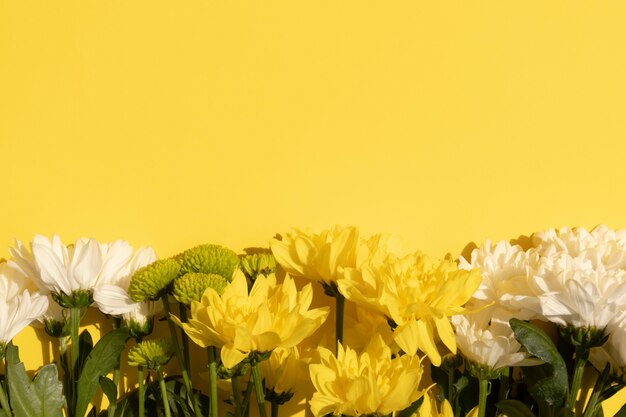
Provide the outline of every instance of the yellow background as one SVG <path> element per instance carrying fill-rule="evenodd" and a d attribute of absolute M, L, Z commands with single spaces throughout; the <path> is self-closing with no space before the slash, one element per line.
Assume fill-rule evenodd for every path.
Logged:
<path fill-rule="evenodd" d="M 248 246 L 265 246 L 269 238 L 294 226 L 321 229 L 337 223 L 359 225 L 365 234 L 382 231 L 403 234 L 409 245 L 434 255 L 457 254 L 470 242 L 506 239 L 550 227 L 605 224 L 615 228 L 626 227 L 625 167 L 626 5 L 623 1 L 435 2 L 405 1 L 60 1 L 0 0 L 0 191 L 0 257 L 15 237 L 28 242 L 35 233 L 59 233 L 66 243 L 84 234 L 105 241 L 123 237 L 134 245 L 153 245 L 162 257 L 202 242 L 220 243 L 239 251 Z"/>

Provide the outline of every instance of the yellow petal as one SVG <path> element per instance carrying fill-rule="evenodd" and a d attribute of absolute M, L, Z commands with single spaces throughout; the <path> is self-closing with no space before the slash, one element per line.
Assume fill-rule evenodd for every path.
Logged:
<path fill-rule="evenodd" d="M 232 368 L 236 366 L 248 356 L 247 353 L 243 353 L 238 350 L 232 346 L 223 346 L 221 350 L 221 358 L 223 363 L 226 368 Z"/>

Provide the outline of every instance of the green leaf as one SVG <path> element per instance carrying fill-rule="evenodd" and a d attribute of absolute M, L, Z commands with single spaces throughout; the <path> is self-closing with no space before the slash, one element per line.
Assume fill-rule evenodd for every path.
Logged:
<path fill-rule="evenodd" d="M 124 328 L 120 328 L 110 332 L 100 339 L 88 355 L 78 382 L 75 416 L 80 417 L 84 416 L 90 403 L 100 384 L 100 377 L 108 374 L 115 366 L 119 365 L 119 358 L 122 351 L 124 350 L 127 338 L 129 337 L 128 330 Z"/>
<path fill-rule="evenodd" d="M 74 376 L 77 380 L 81 373 L 87 359 L 93 348 L 93 340 L 90 334 L 86 329 L 79 335 L 79 355 L 75 365 Z"/>
<path fill-rule="evenodd" d="M 510 324 L 516 338 L 527 350 L 531 354 L 547 362 L 543 365 L 524 367 L 522 369 L 528 385 L 528 392 L 539 402 L 544 402 L 553 406 L 561 406 L 564 402 L 567 395 L 568 385 L 568 375 L 565 362 L 552 341 L 542 330 L 531 324 L 517 319 L 511 319 Z"/>
<path fill-rule="evenodd" d="M 105 376 L 100 376 L 99 381 L 100 385 L 110 404 L 115 404 L 117 401 L 117 392 L 118 390 L 116 384 L 109 378 Z"/>
<path fill-rule="evenodd" d="M 59 380 L 56 366 L 51 364 L 46 365 L 40 369 L 33 382 L 30 381 L 24 366 L 20 361 L 18 348 L 9 343 L 6 353 L 8 386 L 10 395 L 10 404 L 15 416 L 26 417 L 61 417 L 64 400 L 62 392 L 62 384 Z"/>
<path fill-rule="evenodd" d="M 495 404 L 499 411 L 500 411 L 508 417 L 535 417 L 534 413 L 529 409 L 527 405 L 520 401 L 516 400 L 506 399 L 508 400 L 503 400 Z"/>

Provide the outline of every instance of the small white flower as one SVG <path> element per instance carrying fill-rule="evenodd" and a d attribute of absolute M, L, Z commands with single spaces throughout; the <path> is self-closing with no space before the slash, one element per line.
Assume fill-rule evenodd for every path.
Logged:
<path fill-rule="evenodd" d="M 27 288 L 22 287 L 23 281 L 14 281 L 10 273 L 11 271 L 2 266 L 2 271 L 0 271 L 0 300 L 0 353 L 3 353 L 5 346 L 25 327 L 35 320 L 42 316 L 48 308 L 48 302 L 47 297 L 36 292 L 30 293 Z"/>
<path fill-rule="evenodd" d="M 496 371 L 502 368 L 514 366 L 528 366 L 542 363 L 539 359 L 529 358 L 529 354 L 521 349 L 522 347 L 516 339 L 507 321 L 500 319 L 502 312 L 490 309 L 473 314 L 453 316 L 451 319 L 456 328 L 456 336 L 457 346 L 466 358 L 476 363 Z"/>

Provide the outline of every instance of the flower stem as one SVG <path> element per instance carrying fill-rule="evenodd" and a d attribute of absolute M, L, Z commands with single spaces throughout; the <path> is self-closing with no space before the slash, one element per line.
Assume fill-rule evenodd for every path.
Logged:
<path fill-rule="evenodd" d="M 114 368 L 113 373 L 113 382 L 116 388 L 116 394 L 118 390 L 120 371 L 120 365 L 119 358 L 121 355 L 118 356 L 118 361 Z M 108 417 L 113 417 L 115 414 L 115 412 L 117 404 L 117 399 L 116 397 L 116 401 L 110 404 L 107 410 L 107 413 Z"/>
<path fill-rule="evenodd" d="M 189 340 L 187 334 L 183 331 L 181 334 L 184 361 L 185 369 L 191 369 L 190 363 L 189 344 Z M 179 310 L 180 318 L 181 322 L 186 323 L 188 320 L 187 311 L 187 307 L 183 303 L 179 303 Z"/>
<path fill-rule="evenodd" d="M 71 337 L 72 353 L 70 368 L 74 373 L 76 364 L 79 354 L 79 334 L 80 312 L 80 308 L 72 307 L 70 310 Z M 75 375 L 75 377 L 79 378 L 79 375 Z"/>
<path fill-rule="evenodd" d="M 209 368 L 210 386 L 210 417 L 218 417 L 218 405 L 217 382 L 217 369 L 216 350 L 214 346 L 207 347 L 208 355 Z"/>
<path fill-rule="evenodd" d="M 579 390 L 588 356 L 589 350 L 585 348 L 581 347 L 577 347 L 575 356 L 574 371 L 572 378 L 570 389 L 565 407 L 570 410 L 574 411 L 575 401 L 576 403 L 577 394 Z"/>
<path fill-rule="evenodd" d="M 159 366 L 156 371 L 157 373 L 162 399 L 163 405 L 165 412 L 166 417 L 171 417 L 171 414 L 167 397 L 167 391 L 165 383 L 163 378 L 163 374 L 161 369 Z"/>
<path fill-rule="evenodd" d="M 81 316 L 81 309 L 73 306 L 70 310 L 70 332 L 72 351 L 70 366 L 70 381 L 72 394 L 70 407 L 73 413 L 76 408 L 77 394 L 77 384 L 80 376 L 79 371 L 77 368 L 77 364 L 80 350 L 79 349 L 79 328 Z"/>
<path fill-rule="evenodd" d="M 0 387 L 0 404 L 2 409 L 5 413 L 8 416 L 12 417 L 13 415 L 11 408 L 10 408 L 8 399 L 7 395 L 5 391 L 4 384 Z"/>
<path fill-rule="evenodd" d="M 597 410 L 599 397 L 604 390 L 609 379 L 610 369 L 611 365 L 607 363 L 607 364 L 595 383 L 593 391 L 588 403 L 586 407 L 584 412 L 583 417 L 593 417 Z"/>
<path fill-rule="evenodd" d="M 498 400 L 501 401 L 506 399 L 508 394 L 509 388 L 509 381 L 510 369 L 509 367 L 505 367 L 501 372 L 499 380 L 500 381 L 498 397 Z"/>
<path fill-rule="evenodd" d="M 243 417 L 242 414 L 243 413 L 241 399 L 241 393 L 239 389 L 238 378 L 236 375 L 231 377 L 231 383 L 235 408 L 236 412 L 235 417 Z"/>
<path fill-rule="evenodd" d="M 479 390 L 478 417 L 485 417 L 487 399 L 488 393 L 489 383 L 489 379 L 479 379 Z"/>
<path fill-rule="evenodd" d="M 191 380 L 189 377 L 187 368 L 185 366 L 177 336 L 176 326 L 170 317 L 170 307 L 167 293 L 161 297 L 168 324 L 169 329 L 173 343 L 175 354 L 183 379 L 184 384 L 186 388 L 188 400 L 193 407 L 196 417 L 203 417 L 194 398 L 194 394 Z"/>
<path fill-rule="evenodd" d="M 271 417 L 278 417 L 279 413 L 278 414 L 280 404 L 276 402 L 271 402 Z"/>
<path fill-rule="evenodd" d="M 243 402 L 243 413 L 244 417 L 247 417 L 249 414 L 249 404 L 253 387 L 253 379 L 254 378 L 250 377 L 247 384 Z"/>
<path fill-rule="evenodd" d="M 251 367 L 252 371 L 252 377 L 254 381 L 255 388 L 257 401 L 260 417 L 266 417 L 265 401 L 264 396 L 264 392 L 262 382 L 262 378 L 260 370 L 257 363 L 254 361 Z"/>
<path fill-rule="evenodd" d="M 452 369 L 447 371 L 448 381 L 448 393 L 447 398 L 448 402 L 452 405 L 454 405 L 454 393 L 455 395 L 454 388 L 455 390 L 454 383 L 454 373 L 455 371 L 456 370 Z"/>
<path fill-rule="evenodd" d="M 337 354 L 338 344 L 343 342 L 343 327 L 344 311 L 345 299 L 338 291 L 335 297 L 336 299 L 336 349 L 335 353 Z"/>
<path fill-rule="evenodd" d="M 145 413 L 145 390 L 143 378 L 143 367 L 138 365 L 138 413 L 139 417 L 144 417 Z"/>

